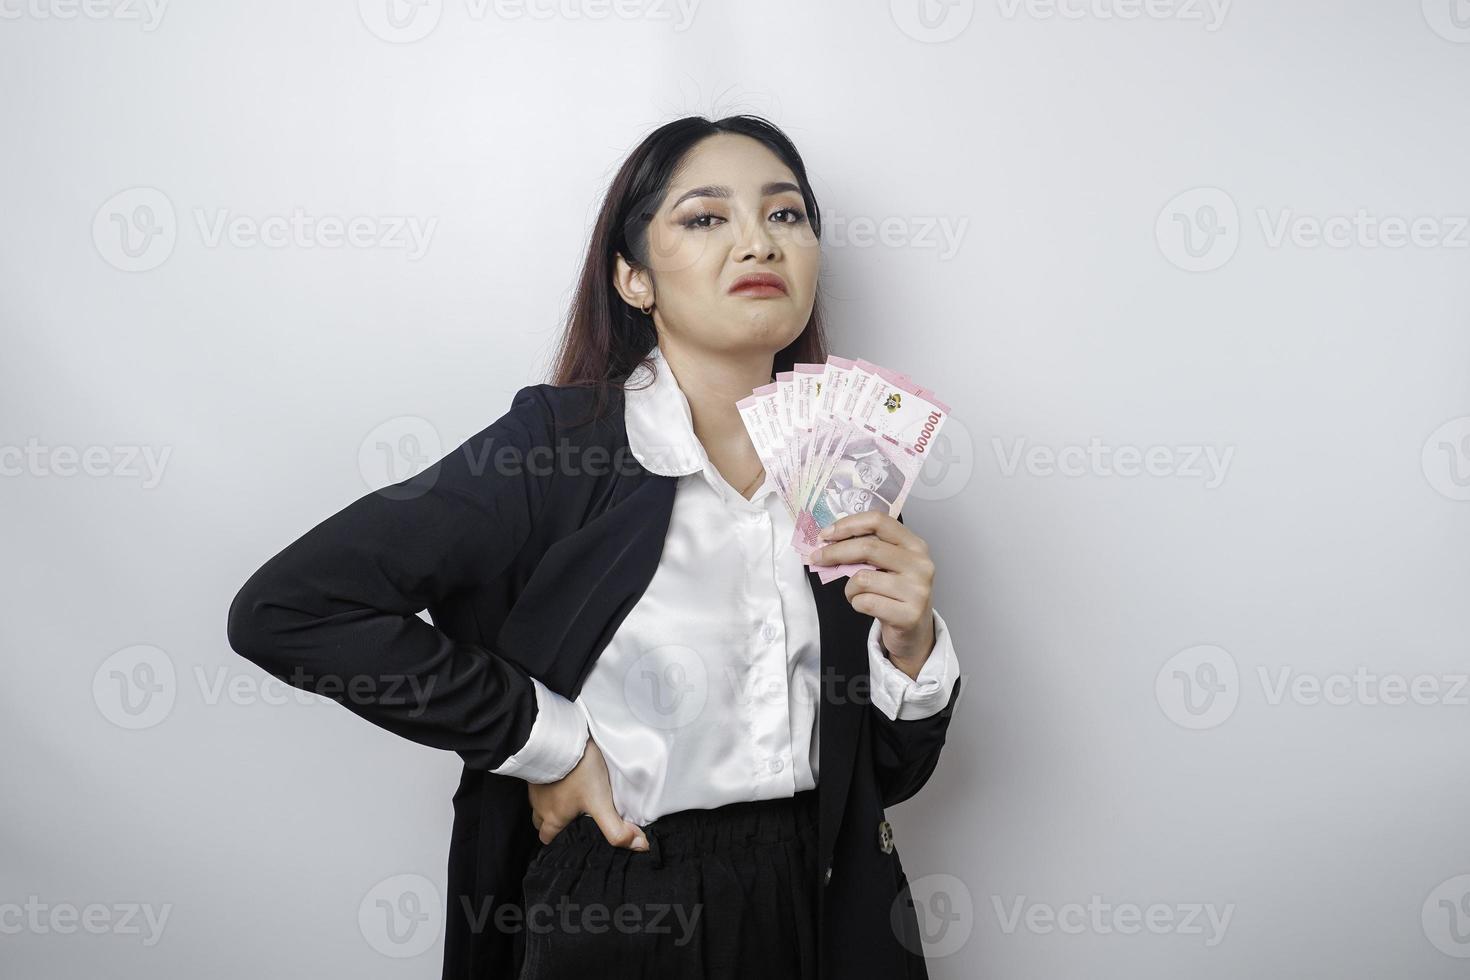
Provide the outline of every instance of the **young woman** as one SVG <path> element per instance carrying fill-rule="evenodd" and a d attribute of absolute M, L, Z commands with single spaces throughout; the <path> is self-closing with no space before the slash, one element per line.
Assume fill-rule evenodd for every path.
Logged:
<path fill-rule="evenodd" d="M 459 752 L 467 764 L 455 800 L 444 977 L 924 977 L 919 928 L 883 808 L 914 795 L 933 772 L 959 688 L 954 648 L 931 599 L 935 570 L 924 540 L 882 509 L 854 513 L 835 524 L 819 564 L 868 562 L 878 567 L 823 586 L 790 545 L 794 525 L 742 424 L 735 403 L 794 364 L 827 358 L 818 299 L 820 215 L 799 153 L 778 129 L 758 117 L 684 118 L 652 132 L 621 167 L 601 208 L 551 383 L 521 388 L 507 414 L 418 476 L 359 499 L 274 556 L 244 586 L 230 609 L 231 646 L 286 682 L 329 695 L 372 722 L 422 743 Z M 883 477 L 865 463 L 860 486 Z"/>

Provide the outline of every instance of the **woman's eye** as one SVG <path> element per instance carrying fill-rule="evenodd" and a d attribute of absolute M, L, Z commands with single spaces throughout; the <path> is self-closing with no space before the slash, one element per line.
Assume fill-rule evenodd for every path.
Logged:
<path fill-rule="evenodd" d="M 702 212 L 682 222 L 683 226 L 687 228 L 708 228 L 712 226 L 704 222 L 710 219 L 724 220 L 719 216 L 710 212 Z"/>
<path fill-rule="evenodd" d="M 682 221 L 682 226 L 688 228 L 698 228 L 707 229 L 713 226 L 711 222 L 716 220 L 723 222 L 724 218 L 711 212 L 701 212 Z M 785 224 L 798 224 L 806 221 L 806 216 L 800 208 L 794 207 L 784 207 L 772 213 L 772 218 L 776 219 L 782 215 L 790 215 L 776 222 Z"/>

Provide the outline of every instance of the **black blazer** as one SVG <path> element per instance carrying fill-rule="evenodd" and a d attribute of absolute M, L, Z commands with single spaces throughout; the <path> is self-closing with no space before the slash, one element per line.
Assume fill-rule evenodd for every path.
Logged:
<path fill-rule="evenodd" d="M 520 388 L 506 414 L 415 477 L 365 495 L 312 528 L 261 566 L 242 587 L 228 610 L 228 639 L 232 649 L 286 683 L 327 696 L 378 726 L 425 745 L 458 752 L 466 764 L 454 800 L 443 977 L 447 980 L 513 980 L 521 963 L 520 881 L 539 844 L 524 780 L 490 773 L 527 740 L 537 710 L 530 676 L 574 699 L 595 660 L 653 577 L 669 523 L 677 479 L 643 470 L 629 450 L 619 390 L 602 416 L 591 420 L 592 396 L 588 389 L 541 384 Z M 884 809 L 915 795 L 934 771 L 959 690 L 958 681 L 947 707 L 929 719 L 891 722 L 869 699 L 866 645 L 872 618 L 851 608 L 841 578 L 825 585 L 808 573 L 820 620 L 819 817 L 822 976 L 850 978 L 926 977 L 916 918 Z"/>

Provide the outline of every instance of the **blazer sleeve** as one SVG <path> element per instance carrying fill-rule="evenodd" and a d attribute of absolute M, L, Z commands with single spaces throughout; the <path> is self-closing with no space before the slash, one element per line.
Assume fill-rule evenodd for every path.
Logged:
<path fill-rule="evenodd" d="M 914 796 L 926 783 L 936 767 L 946 736 L 952 714 L 958 699 L 962 680 L 957 678 L 947 704 L 937 714 L 918 720 L 892 720 L 875 706 L 870 704 L 869 718 L 872 726 L 874 765 L 882 803 L 886 807 L 898 804 Z"/>
<path fill-rule="evenodd" d="M 453 592 L 498 579 L 525 543 L 549 490 L 553 467 L 530 453 L 541 446 L 549 458 L 554 436 L 553 412 L 536 385 L 518 390 L 507 413 L 434 464 L 409 479 L 365 495 L 316 525 L 261 566 L 241 587 L 228 610 L 228 642 L 236 652 L 288 684 L 331 698 L 370 722 L 415 742 L 460 753 L 469 767 L 495 769 L 528 740 L 539 708 L 530 675 L 486 645 L 454 639 L 417 615 Z"/>

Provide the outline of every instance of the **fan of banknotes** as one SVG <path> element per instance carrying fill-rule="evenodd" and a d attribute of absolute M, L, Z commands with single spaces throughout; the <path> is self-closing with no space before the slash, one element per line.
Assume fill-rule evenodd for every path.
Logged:
<path fill-rule="evenodd" d="M 822 544 L 817 533 L 843 517 L 867 510 L 880 510 L 897 517 L 950 410 L 946 404 L 906 376 L 868 361 L 830 355 L 825 364 L 799 363 L 736 403 L 743 422 L 767 471 L 771 475 L 796 525 L 792 544 L 810 566 L 810 553 Z M 873 565 L 860 563 L 834 566 L 812 566 L 824 583 Z"/>

